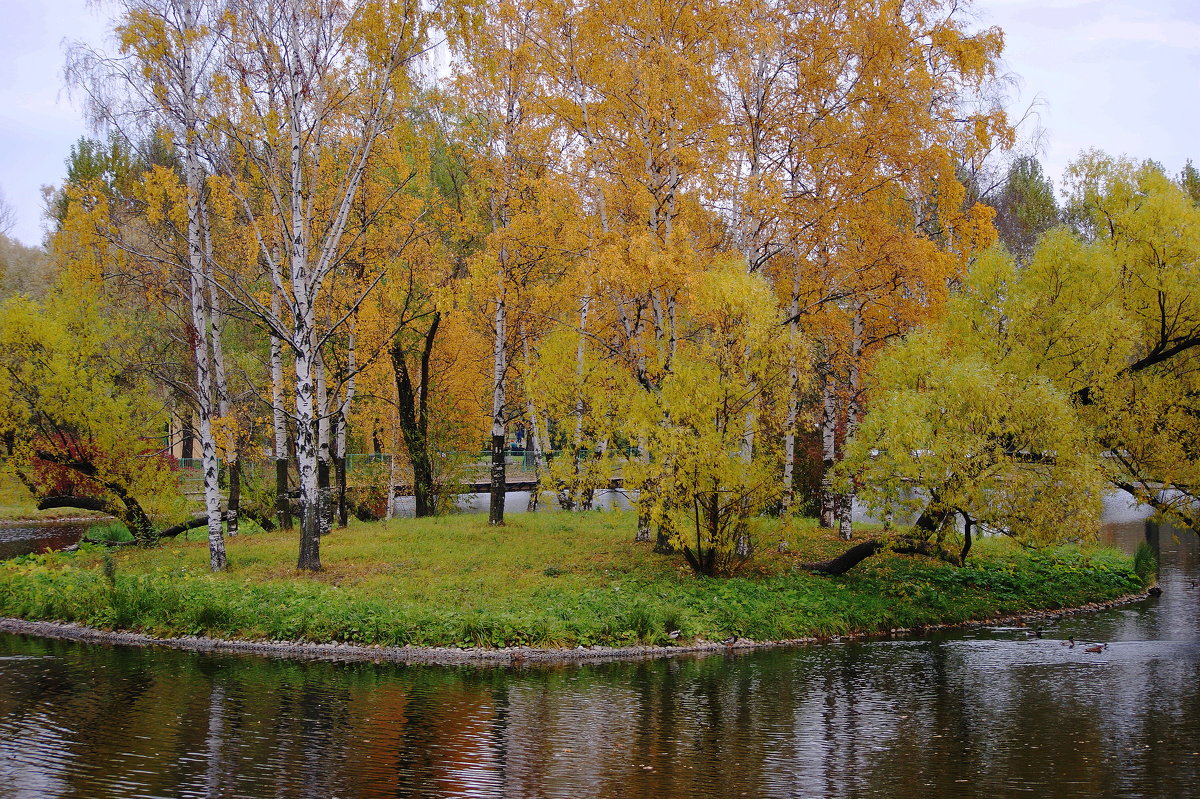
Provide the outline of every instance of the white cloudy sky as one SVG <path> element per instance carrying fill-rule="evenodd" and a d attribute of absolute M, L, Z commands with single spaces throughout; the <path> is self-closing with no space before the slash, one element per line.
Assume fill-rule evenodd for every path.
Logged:
<path fill-rule="evenodd" d="M 1006 68 L 1022 79 L 1012 110 L 1018 114 L 1037 100 L 1047 171 L 1056 178 L 1074 155 L 1091 146 L 1113 153 L 1156 159 L 1174 173 L 1192 156 L 1200 163 L 1200 146 L 1193 133 L 1200 129 L 1200 0 L 976 0 L 974 10 L 981 24 L 998 25 L 1006 31 Z M 0 189 L 19 214 L 15 236 L 29 245 L 40 242 L 44 234 L 39 186 L 61 182 L 69 146 L 86 131 L 80 113 L 61 88 L 63 40 L 80 39 L 100 43 L 105 27 L 102 14 L 85 0 L 0 0 Z"/>

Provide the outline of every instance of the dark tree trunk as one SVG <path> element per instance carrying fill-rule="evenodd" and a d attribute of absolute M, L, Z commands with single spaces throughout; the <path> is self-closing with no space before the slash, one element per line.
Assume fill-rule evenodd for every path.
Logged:
<path fill-rule="evenodd" d="M 164 530 L 159 533 L 159 538 L 166 538 L 173 537 L 193 529 L 206 526 L 208 522 L 207 516 L 199 516 L 185 522 L 175 525 Z"/>
<path fill-rule="evenodd" d="M 963 544 L 960 555 L 960 564 L 965 565 L 969 553 L 972 547 L 972 529 L 974 525 L 974 521 L 969 515 L 964 513 L 963 515 L 964 521 L 964 535 Z"/>
<path fill-rule="evenodd" d="M 491 435 L 490 497 L 489 512 L 489 525 L 504 525 L 504 508 L 506 484 L 506 458 L 505 435 Z"/>
<path fill-rule="evenodd" d="M 637 531 L 635 535 L 635 542 L 649 542 L 651 535 L 651 519 L 648 507 L 642 507 L 639 503 L 637 526 Z"/>
<path fill-rule="evenodd" d="M 336 470 L 337 496 L 337 518 L 339 527 L 347 527 L 349 515 L 347 501 L 347 487 L 346 458 L 342 456 L 335 456 L 334 466 Z"/>
<path fill-rule="evenodd" d="M 15 431 L 10 430 L 3 433 L 3 439 L 7 456 L 12 458 L 15 448 Z"/>
<path fill-rule="evenodd" d="M 239 531 L 239 523 L 241 472 L 240 458 L 235 453 L 229 464 L 229 470 L 228 504 L 226 516 L 229 536 L 236 536 Z"/>
<path fill-rule="evenodd" d="M 327 459 L 319 458 L 317 466 L 318 492 L 318 506 L 317 511 L 320 521 L 320 534 L 325 535 L 331 531 L 334 511 L 331 487 L 330 463 Z"/>
<path fill-rule="evenodd" d="M 938 535 L 953 512 L 942 505 L 935 494 L 934 498 L 917 519 L 914 526 L 924 538 L 928 539 Z"/>
<path fill-rule="evenodd" d="M 182 440 L 181 445 L 181 457 L 184 459 L 192 459 L 194 452 L 194 430 L 189 416 L 181 420 L 182 425 L 181 436 Z"/>
<path fill-rule="evenodd" d="M 429 437 L 428 408 L 431 354 L 440 324 L 440 313 L 435 313 L 429 327 L 424 334 L 418 363 L 417 383 L 413 380 L 408 363 L 408 354 L 398 333 L 390 351 L 397 388 L 399 423 L 413 474 L 413 486 L 416 507 L 414 512 L 418 518 L 436 515 L 437 501 Z"/>
<path fill-rule="evenodd" d="M 322 569 L 319 555 L 320 535 L 319 513 L 318 508 L 310 506 L 301 508 L 300 517 L 301 533 L 300 548 L 298 559 L 297 569 L 303 571 L 318 571 Z"/>
<path fill-rule="evenodd" d="M 282 529 L 290 529 L 294 523 L 291 511 L 291 504 L 288 496 L 289 488 L 289 461 L 285 459 L 279 459 L 275 460 L 276 482 L 275 516 L 278 527 Z"/>

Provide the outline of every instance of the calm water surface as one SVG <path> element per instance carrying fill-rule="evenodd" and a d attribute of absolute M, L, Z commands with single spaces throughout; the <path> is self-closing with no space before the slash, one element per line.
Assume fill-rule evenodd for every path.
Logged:
<path fill-rule="evenodd" d="M 304 662 L 85 645 L 0 635 L 0 797 L 921 797 L 1200 797 L 1200 593 L 1196 534 L 1152 525 L 1114 501 L 1103 535 L 1126 548 L 1148 539 L 1161 554 L 1163 597 L 1125 608 L 1063 620 L 1034 640 L 1018 629 L 991 629 L 934 638 L 811 646 L 793 650 L 649 662 L 519 669 Z M 1091 642 L 1109 643 L 1101 655 L 1082 651 Z"/>

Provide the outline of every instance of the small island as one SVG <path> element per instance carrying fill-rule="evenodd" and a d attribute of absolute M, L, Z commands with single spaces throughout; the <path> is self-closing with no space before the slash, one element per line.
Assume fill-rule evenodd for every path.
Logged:
<path fill-rule="evenodd" d="M 429 519 L 350 524 L 324 540 L 325 569 L 313 575 L 294 571 L 294 537 L 288 532 L 245 532 L 227 541 L 232 570 L 210 573 L 205 543 L 179 539 L 155 548 L 84 546 L 78 552 L 26 556 L 0 565 L 0 616 L 69 622 L 101 629 L 135 631 L 157 637 L 203 636 L 236 641 L 489 649 L 516 647 L 559 650 L 593 647 L 687 647 L 720 641 L 728 645 L 872 635 L 1094 605 L 1142 594 L 1152 575 L 1114 549 L 1070 546 L 1025 551 L 1009 538 L 983 538 L 965 567 L 918 555 L 883 553 L 842 576 L 819 575 L 806 568 L 846 550 L 848 544 L 806 519 L 774 532 L 788 543 L 788 553 L 764 552 L 732 578 L 696 578 L 680 556 L 653 555 L 648 544 L 632 544 L 637 515 L 622 511 L 595 511 L 585 514 L 547 513 L 514 515 L 503 529 L 488 525 L 486 516 L 462 514 Z"/>

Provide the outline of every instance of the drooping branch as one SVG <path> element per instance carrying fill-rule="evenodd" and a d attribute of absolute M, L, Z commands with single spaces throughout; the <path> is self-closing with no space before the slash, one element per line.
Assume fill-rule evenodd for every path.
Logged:
<path fill-rule="evenodd" d="M 105 513 L 111 515 L 117 515 L 116 509 L 111 502 L 100 498 L 63 495 L 44 497 L 37 503 L 37 510 L 44 510 L 62 508 L 71 508 Z"/>

